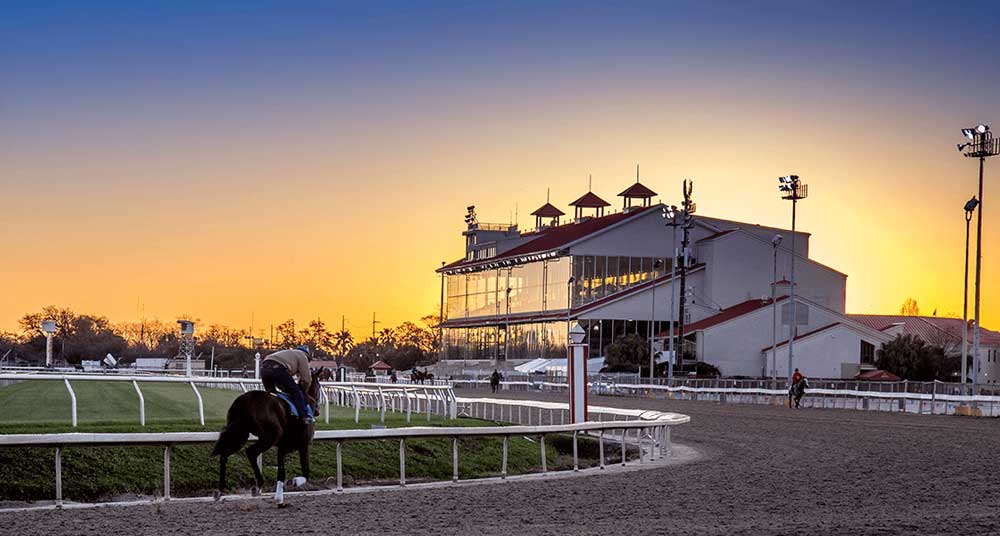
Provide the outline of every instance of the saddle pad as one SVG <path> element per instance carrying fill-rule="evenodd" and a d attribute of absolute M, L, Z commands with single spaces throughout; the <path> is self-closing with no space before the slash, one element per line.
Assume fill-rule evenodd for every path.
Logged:
<path fill-rule="evenodd" d="M 283 400 L 288 406 L 293 416 L 299 417 L 298 412 L 294 404 L 289 396 L 284 393 L 280 392 L 276 392 L 271 394 Z"/>
<path fill-rule="evenodd" d="M 289 408 L 291 413 L 295 417 L 299 417 L 298 411 L 290 397 L 286 394 L 279 391 L 271 394 L 285 401 Z M 308 404 L 306 407 L 308 413 L 312 415 L 311 407 Z"/>

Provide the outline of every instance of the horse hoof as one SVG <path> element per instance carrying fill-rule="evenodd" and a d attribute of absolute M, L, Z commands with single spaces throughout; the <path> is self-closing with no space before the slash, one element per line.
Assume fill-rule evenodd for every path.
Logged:
<path fill-rule="evenodd" d="M 251 495 L 254 497 L 258 497 L 261 495 L 261 491 L 259 487 L 255 486 L 251 489 Z"/>
<path fill-rule="evenodd" d="M 213 499 L 216 501 L 220 501 L 222 497 L 222 494 L 220 490 L 215 490 L 213 494 Z"/>
<path fill-rule="evenodd" d="M 285 502 L 278 504 L 278 508 L 286 508 L 288 506 L 287 503 L 283 503 Z"/>

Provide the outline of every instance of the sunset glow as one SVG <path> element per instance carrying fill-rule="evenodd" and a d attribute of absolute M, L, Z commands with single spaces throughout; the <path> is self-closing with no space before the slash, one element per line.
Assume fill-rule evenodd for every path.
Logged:
<path fill-rule="evenodd" d="M 790 226 L 790 206 L 778 196 L 775 177 L 795 172 L 810 186 L 810 197 L 799 205 L 797 227 L 812 234 L 810 256 L 848 275 L 847 312 L 894 313 L 911 296 L 924 314 L 961 316 L 964 233 L 963 205 L 975 192 L 978 166 L 954 150 L 962 128 L 984 121 L 1000 130 L 1000 66 L 991 47 L 979 47 L 968 35 L 993 35 L 1000 20 L 973 4 L 831 4 L 773 3 L 768 9 L 718 4 L 553 4 L 529 15 L 512 6 L 446 4 L 289 9 L 224 2 L 139 11 L 128 3 L 52 9 L 29 3 L 7 9 L 0 23 L 0 66 L 7 75 L 0 97 L 0 241 L 3 245 L 0 330 L 15 330 L 20 316 L 51 304 L 129 321 L 140 315 L 170 320 L 181 315 L 242 328 L 320 317 L 338 328 L 342 314 L 356 336 L 370 333 L 372 313 L 388 326 L 438 312 L 439 281 L 433 269 L 461 257 L 464 207 L 475 203 L 481 220 L 534 225 L 529 213 L 550 198 L 562 210 L 588 187 L 608 200 L 635 179 L 635 166 L 662 201 L 678 204 L 682 178 L 692 179 L 699 214 L 780 227 Z M 1000 160 L 987 162 L 983 246 L 983 326 L 1000 329 L 1000 234 L 993 223 L 1000 220 Z"/>

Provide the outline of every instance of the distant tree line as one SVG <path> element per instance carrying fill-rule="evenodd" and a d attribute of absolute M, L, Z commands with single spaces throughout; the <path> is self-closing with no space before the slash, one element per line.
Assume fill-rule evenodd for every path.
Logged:
<path fill-rule="evenodd" d="M 401 370 L 435 361 L 438 344 L 437 315 L 422 317 L 420 325 L 410 322 L 378 332 L 376 338 L 357 343 L 349 330 L 330 330 L 322 319 L 315 319 L 298 328 L 294 320 L 288 320 L 274 327 L 274 341 L 251 337 L 249 330 L 232 328 L 217 324 L 195 327 L 195 355 L 207 359 L 214 352 L 214 364 L 220 368 L 231 369 L 252 368 L 255 352 L 265 354 L 274 350 L 308 344 L 316 358 L 325 359 L 341 358 L 345 364 L 363 370 L 380 359 Z M 55 320 L 56 331 L 53 337 L 53 361 L 75 365 L 84 360 L 100 360 L 109 352 L 125 365 L 140 357 L 175 357 L 179 352 L 179 330 L 178 325 L 156 319 L 115 323 L 103 316 L 76 313 L 70 309 L 48 306 L 38 312 L 26 314 L 19 320 L 17 332 L 0 332 L 0 359 L 7 364 L 41 365 L 45 360 L 46 338 L 40 327 L 43 320 Z"/>

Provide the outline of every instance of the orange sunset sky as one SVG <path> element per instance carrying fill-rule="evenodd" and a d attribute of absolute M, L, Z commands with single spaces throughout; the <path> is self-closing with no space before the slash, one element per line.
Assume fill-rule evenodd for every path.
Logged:
<path fill-rule="evenodd" d="M 984 122 L 1000 129 L 1000 62 L 965 37 L 996 31 L 997 13 L 984 17 L 973 5 L 910 4 L 902 15 L 889 4 L 773 5 L 773 9 L 672 4 L 550 4 L 529 13 L 525 6 L 428 4 L 424 6 L 253 8 L 222 2 L 209 7 L 170 5 L 147 11 L 110 4 L 95 9 L 16 7 L 1 25 L 0 67 L 10 78 L 0 90 L 0 282 L 0 330 L 15 330 L 18 317 L 49 304 L 121 320 L 135 320 L 139 301 L 146 316 L 171 321 L 182 314 L 239 328 L 320 317 L 337 327 L 343 314 L 356 337 L 370 332 L 372 311 L 388 326 L 438 311 L 437 265 L 461 257 L 464 207 L 475 203 L 481 221 L 507 222 L 516 208 L 522 229 L 534 224 L 528 213 L 545 202 L 546 188 L 560 209 L 585 191 L 591 173 L 594 191 L 609 201 L 633 180 L 636 162 L 645 183 L 666 202 L 678 203 L 682 178 L 692 178 L 699 214 L 775 226 L 790 226 L 790 204 L 779 199 L 775 177 L 795 172 L 810 186 L 810 197 L 799 204 L 798 227 L 812 234 L 811 257 L 848 274 L 848 312 L 895 313 L 907 296 L 917 300 L 923 313 L 962 314 L 963 203 L 975 193 L 978 167 L 956 151 L 961 128 Z M 984 222 L 983 325 L 1000 329 L 1000 238 L 998 159 L 987 163 Z"/>

